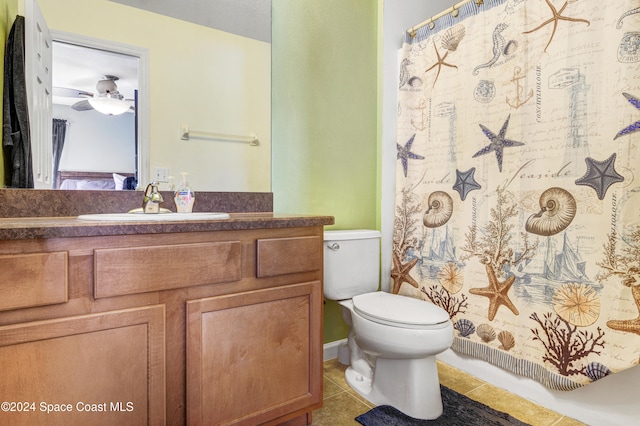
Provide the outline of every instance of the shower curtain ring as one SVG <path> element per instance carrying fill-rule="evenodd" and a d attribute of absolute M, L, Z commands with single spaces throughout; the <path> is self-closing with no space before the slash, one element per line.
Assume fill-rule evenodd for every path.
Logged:
<path fill-rule="evenodd" d="M 451 13 L 452 17 L 458 17 L 459 13 L 459 11 L 457 7 L 456 8 L 457 4 L 455 4 L 452 6 L 452 10 L 453 9 Z"/>
<path fill-rule="evenodd" d="M 431 18 L 429 24 L 429 29 L 432 30 L 433 30 L 435 26 L 435 21 L 434 23 L 433 18 Z"/>

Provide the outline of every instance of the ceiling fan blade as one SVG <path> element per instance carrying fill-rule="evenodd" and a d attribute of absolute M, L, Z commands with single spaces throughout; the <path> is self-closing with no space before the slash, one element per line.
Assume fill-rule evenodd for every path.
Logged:
<path fill-rule="evenodd" d="M 71 106 L 72 109 L 78 111 L 85 111 L 92 110 L 93 108 L 88 101 L 89 100 L 84 100 L 76 102 L 72 105 Z"/>
<path fill-rule="evenodd" d="M 93 97 L 92 93 L 76 89 L 60 87 L 53 87 L 52 94 L 53 96 L 68 97 L 78 98 L 89 97 Z"/>

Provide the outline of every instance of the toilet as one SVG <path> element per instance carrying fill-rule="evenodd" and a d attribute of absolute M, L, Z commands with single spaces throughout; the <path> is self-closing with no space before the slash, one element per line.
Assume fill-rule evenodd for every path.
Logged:
<path fill-rule="evenodd" d="M 378 291 L 380 268 L 380 232 L 375 230 L 333 230 L 324 232 L 324 295 L 326 299 L 337 301 L 341 307 L 343 318 L 350 328 L 347 346 L 340 349 L 340 361 L 349 365 L 344 375 L 348 385 L 364 398 L 376 405 L 390 405 L 414 418 L 431 420 L 441 416 L 443 409 L 435 356 L 451 346 L 454 337 L 453 326 L 448 314 L 445 310 L 429 302 L 409 297 Z"/>

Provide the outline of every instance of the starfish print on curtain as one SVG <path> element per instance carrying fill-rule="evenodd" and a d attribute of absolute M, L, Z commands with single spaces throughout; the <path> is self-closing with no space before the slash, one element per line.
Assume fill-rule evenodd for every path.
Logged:
<path fill-rule="evenodd" d="M 402 283 L 406 282 L 413 286 L 413 287 L 418 288 L 419 286 L 418 282 L 414 278 L 409 275 L 410 270 L 417 264 L 419 259 L 415 258 L 406 264 L 402 264 L 402 261 L 397 253 L 393 252 L 393 268 L 391 272 L 391 277 L 393 280 L 393 286 L 392 293 L 398 294 Z"/>
<path fill-rule="evenodd" d="M 640 120 L 639 120 L 623 129 L 618 132 L 614 138 L 614 140 L 621 136 L 627 135 L 635 132 L 640 130 Z M 637 109 L 640 110 L 640 100 L 636 97 L 627 93 L 623 92 L 623 96 Z"/>
<path fill-rule="evenodd" d="M 553 16 L 535 28 L 528 31 L 522 33 L 525 34 L 529 34 L 534 32 L 542 28 L 548 24 L 553 22 L 553 29 L 549 41 L 545 47 L 544 52 L 546 52 L 556 32 L 558 26 L 558 22 L 562 20 L 574 22 L 581 22 L 590 25 L 589 21 L 585 19 L 575 18 L 564 16 L 562 14 L 567 6 L 569 1 L 566 1 L 559 11 L 554 7 L 550 0 L 545 0 L 552 12 Z"/>
<path fill-rule="evenodd" d="M 474 175 L 476 169 L 473 167 L 465 172 L 462 172 L 456 169 L 456 181 L 453 187 L 453 189 L 459 192 L 462 201 L 464 201 L 469 192 L 482 188 L 475 180 Z"/>
<path fill-rule="evenodd" d="M 607 159 L 603 161 L 598 161 L 591 158 L 586 158 L 585 161 L 587 164 L 587 170 L 586 174 L 574 182 L 578 185 L 583 185 L 591 187 L 596 191 L 599 200 L 603 200 L 609 187 L 615 183 L 624 181 L 624 178 L 616 172 L 614 165 L 616 157 L 616 152 Z"/>
<path fill-rule="evenodd" d="M 472 288 L 468 291 L 472 294 L 482 296 L 489 298 L 488 318 L 490 322 L 495 318 L 499 307 L 503 305 L 509 308 L 515 315 L 519 315 L 519 311 L 510 299 L 508 293 L 512 286 L 515 280 L 515 276 L 508 276 L 505 281 L 500 282 L 496 276 L 495 272 L 491 266 L 487 264 L 485 266 L 489 280 L 489 286 L 482 288 Z"/>
<path fill-rule="evenodd" d="M 483 132 L 491 142 L 490 144 L 483 148 L 472 156 L 474 158 L 491 152 L 495 152 L 496 157 L 498 164 L 499 171 L 502 172 L 503 156 L 503 149 L 507 147 L 521 146 L 525 143 L 506 139 L 506 133 L 510 118 L 509 114 L 498 135 L 494 133 L 485 126 L 481 124 L 479 124 Z"/>
<path fill-rule="evenodd" d="M 397 159 L 401 160 L 403 168 L 404 176 L 407 177 L 408 165 L 408 159 L 424 159 L 424 157 L 415 153 L 411 152 L 411 148 L 415 138 L 416 134 L 412 134 L 414 135 L 406 142 L 404 146 L 397 144 Z"/>
<path fill-rule="evenodd" d="M 453 68 L 459 68 L 455 65 L 454 65 L 444 62 L 449 52 L 449 51 L 446 52 L 442 58 L 434 42 L 433 44 L 438 60 L 437 62 L 427 69 L 425 70 L 425 74 L 437 66 L 438 67 L 435 79 L 434 78 L 433 86 L 434 88 L 440 74 L 442 66 L 445 66 Z"/>

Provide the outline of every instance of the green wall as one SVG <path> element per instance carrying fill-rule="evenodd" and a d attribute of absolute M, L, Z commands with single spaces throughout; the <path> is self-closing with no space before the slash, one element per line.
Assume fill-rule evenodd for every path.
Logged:
<path fill-rule="evenodd" d="M 2 37 L 3 41 L 0 46 L 0 69 L 4 71 L 4 63 L 5 45 L 18 10 L 18 0 L 3 0 L 0 4 L 0 30 L 2 33 Z M 4 171 L 3 150 L 0 148 L 0 178 L 0 186 L 4 187 Z M 3 92 L 4 72 L 0 72 L 0 99 L 2 99 Z M 2 111 L 2 105 L 0 102 L 0 114 Z"/>
<path fill-rule="evenodd" d="M 330 215 L 335 217 L 335 225 L 327 229 L 378 228 L 378 159 L 379 135 L 378 112 L 378 2 L 369 0 L 274 0 L 272 4 L 272 190 L 274 194 L 274 211 L 279 212 Z M 336 302 L 326 302 L 324 342 L 336 341 L 347 336 L 347 327 L 342 321 Z"/>

